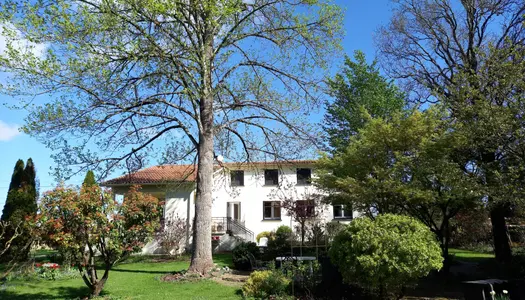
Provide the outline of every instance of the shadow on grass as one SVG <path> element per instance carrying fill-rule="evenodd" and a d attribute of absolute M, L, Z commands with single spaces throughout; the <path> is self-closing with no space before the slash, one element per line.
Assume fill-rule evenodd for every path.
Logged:
<path fill-rule="evenodd" d="M 213 257 L 213 261 L 220 266 L 224 266 L 233 267 L 232 256 L 232 254 L 230 253 L 223 253 L 219 254 L 214 254 Z"/>
<path fill-rule="evenodd" d="M 170 272 L 168 271 L 153 271 L 143 270 L 125 269 L 119 269 L 113 268 L 115 269 L 111 269 L 111 272 L 115 272 L 132 273 L 138 273 L 155 274 L 166 274 Z"/>
<path fill-rule="evenodd" d="M 59 287 L 55 289 L 56 293 L 51 294 L 43 293 L 40 291 L 35 291 L 35 293 L 31 293 L 21 292 L 17 290 L 17 286 L 9 285 L 11 286 L 4 286 L 0 287 L 0 299 L 20 300 L 27 299 L 80 299 L 87 298 L 90 292 L 87 287 Z M 105 295 L 102 291 L 101 296 Z"/>

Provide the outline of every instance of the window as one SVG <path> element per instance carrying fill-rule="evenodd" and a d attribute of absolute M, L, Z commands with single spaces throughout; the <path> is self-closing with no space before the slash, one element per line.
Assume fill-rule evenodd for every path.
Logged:
<path fill-rule="evenodd" d="M 333 205 L 334 217 L 334 218 L 338 219 L 342 218 L 351 219 L 352 217 L 352 211 L 348 206 L 344 205 Z"/>
<path fill-rule="evenodd" d="M 270 170 L 265 170 L 265 174 L 264 172 L 265 178 L 265 185 L 270 185 L 270 186 L 274 185 L 278 185 L 279 181 L 278 179 L 279 173 L 277 169 L 268 169 Z"/>
<path fill-rule="evenodd" d="M 281 218 L 281 209 L 280 202 L 278 201 L 264 201 L 263 204 L 263 219 L 268 220 L 280 220 Z"/>
<path fill-rule="evenodd" d="M 244 186 L 244 171 L 240 170 L 233 170 L 235 171 L 231 171 L 231 186 Z"/>
<path fill-rule="evenodd" d="M 311 169 L 307 168 L 298 168 L 297 171 L 297 184 L 302 185 L 307 185 L 311 184 Z"/>
<path fill-rule="evenodd" d="M 296 206 L 297 210 L 297 215 L 301 217 L 313 217 L 315 214 L 315 208 L 314 201 L 310 200 L 297 200 Z"/>

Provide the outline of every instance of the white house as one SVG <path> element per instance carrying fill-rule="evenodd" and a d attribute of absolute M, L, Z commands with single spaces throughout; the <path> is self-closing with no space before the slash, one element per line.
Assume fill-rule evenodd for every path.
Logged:
<path fill-rule="evenodd" d="M 318 191 L 311 183 L 311 178 L 315 176 L 314 161 L 308 160 L 301 161 L 256 162 L 248 163 L 225 163 L 215 166 L 212 215 L 212 234 L 220 241 L 219 250 L 230 250 L 238 240 L 244 240 L 255 241 L 255 236 L 260 232 L 273 230 L 282 225 L 293 226 L 297 225 L 281 206 L 285 199 L 293 199 L 308 207 L 308 200 L 319 195 Z M 103 185 L 112 188 L 115 194 L 125 194 L 131 185 L 138 184 L 142 186 L 142 191 L 153 195 L 165 201 L 164 218 L 178 216 L 185 219 L 189 226 L 194 215 L 194 205 L 196 190 L 196 165 L 162 165 L 148 168 L 104 182 Z M 325 222 L 334 220 L 344 222 L 351 220 L 357 213 L 346 210 L 344 206 L 323 206 L 315 206 L 318 221 Z M 151 243 L 144 251 L 153 253 L 157 247 Z M 191 235 L 189 228 L 187 232 L 188 242 Z"/>

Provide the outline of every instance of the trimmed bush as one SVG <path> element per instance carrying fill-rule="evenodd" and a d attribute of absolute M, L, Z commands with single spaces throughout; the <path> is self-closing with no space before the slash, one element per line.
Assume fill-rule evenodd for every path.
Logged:
<path fill-rule="evenodd" d="M 257 299 L 268 299 L 272 297 L 286 295 L 290 284 L 291 280 L 288 278 L 281 272 L 277 270 L 266 270 L 264 271 L 255 271 L 250 274 L 250 276 L 242 288 L 243 294 L 246 297 L 253 297 Z"/>
<path fill-rule="evenodd" d="M 239 244 L 233 249 L 232 254 L 232 258 L 235 269 L 240 270 L 251 270 L 252 266 L 250 260 L 250 253 L 255 259 L 259 259 L 260 255 L 260 251 L 256 243 L 252 242 L 244 242 Z"/>
<path fill-rule="evenodd" d="M 357 218 L 336 236 L 329 253 L 331 260 L 338 268 L 342 275 L 345 282 L 357 285 L 384 299 L 391 297 L 397 298 L 401 293 L 404 287 L 415 285 L 418 279 L 426 275 L 433 270 L 439 270 L 442 266 L 442 259 L 440 247 L 431 231 L 422 223 L 410 217 L 390 214 L 379 215 L 374 221 L 368 218 Z"/>
<path fill-rule="evenodd" d="M 274 233 L 270 231 L 262 231 L 264 232 L 260 232 L 256 237 L 256 240 L 258 244 L 260 240 L 263 237 L 269 238 L 267 239 L 269 240 L 273 239 L 274 235 Z"/>

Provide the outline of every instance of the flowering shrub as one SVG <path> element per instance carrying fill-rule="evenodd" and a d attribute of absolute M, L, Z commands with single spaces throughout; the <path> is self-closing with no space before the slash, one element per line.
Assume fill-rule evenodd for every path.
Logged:
<path fill-rule="evenodd" d="M 188 227 L 185 219 L 181 218 L 177 215 L 172 214 L 166 218 L 166 222 L 164 226 L 160 232 L 156 234 L 156 239 L 164 254 L 175 255 L 180 254 L 183 247 L 186 241 L 186 235 L 187 231 L 192 231 Z"/>
<path fill-rule="evenodd" d="M 59 265 L 55 263 L 46 263 L 42 264 L 36 263 L 35 266 L 35 273 L 41 278 L 49 280 L 56 280 L 60 275 L 61 270 Z"/>
<path fill-rule="evenodd" d="M 115 201 L 110 193 L 96 185 L 84 185 L 81 190 L 60 186 L 44 194 L 35 223 L 34 228 L 47 244 L 59 249 L 63 252 L 70 252 L 73 262 L 91 291 L 91 296 L 97 296 L 101 291 L 108 277 L 109 272 L 114 263 L 123 257 L 133 252 L 139 251 L 158 229 L 161 204 L 157 198 L 141 193 L 138 186 L 132 186 L 121 203 Z M 104 267 L 104 271 L 101 277 L 97 276 L 97 266 L 95 262 L 95 255 L 99 255 Z"/>

